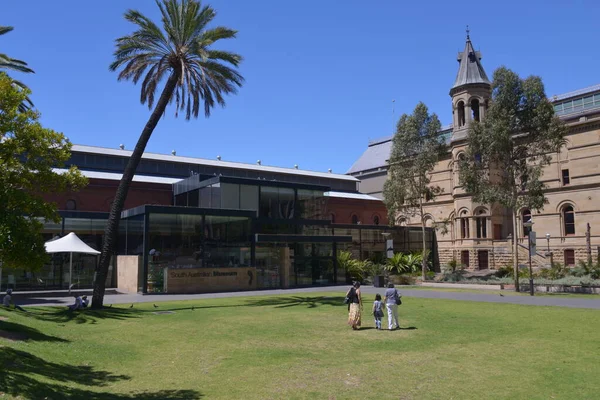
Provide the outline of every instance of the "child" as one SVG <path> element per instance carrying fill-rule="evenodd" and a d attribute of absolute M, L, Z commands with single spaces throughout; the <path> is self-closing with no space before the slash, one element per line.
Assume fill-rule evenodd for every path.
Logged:
<path fill-rule="evenodd" d="M 374 318 L 375 318 L 376 329 L 381 330 L 381 320 L 383 316 L 383 303 L 381 302 L 381 298 L 380 294 L 376 294 L 375 300 L 373 304 L 373 310 L 372 308 Z"/>

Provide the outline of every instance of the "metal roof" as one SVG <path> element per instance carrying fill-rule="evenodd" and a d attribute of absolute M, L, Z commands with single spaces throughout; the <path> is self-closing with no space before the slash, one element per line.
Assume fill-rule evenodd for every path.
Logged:
<path fill-rule="evenodd" d="M 181 181 L 181 178 L 173 178 L 150 176 L 138 175 L 134 175 L 133 180 L 135 182 L 151 183 L 164 184 L 173 184 L 177 182 Z M 122 179 L 122 174 L 118 173 L 102 172 L 94 171 L 80 170 L 85 177 L 95 179 L 114 180 L 118 181 Z M 57 173 L 64 173 L 68 171 L 67 169 L 53 168 L 53 171 Z"/>
<path fill-rule="evenodd" d="M 354 164 L 350 168 L 347 172 L 349 175 L 363 171 L 371 170 L 386 166 L 387 162 L 391 153 L 392 145 L 392 139 L 391 137 L 386 141 L 380 142 L 370 145 Z"/>
<path fill-rule="evenodd" d="M 573 97 L 582 96 L 582 95 L 595 92 L 600 91 L 600 84 L 596 84 L 598 85 L 595 85 L 584 88 L 569 92 L 559 95 L 555 95 L 550 98 L 551 102 L 555 102 L 568 99 Z"/>
<path fill-rule="evenodd" d="M 369 142 L 368 148 L 350 168 L 347 172 L 347 174 L 354 174 L 363 171 L 373 170 L 379 168 L 387 168 L 387 161 L 390 156 L 392 148 L 392 142 L 393 136 L 390 136 L 382 138 Z M 447 134 L 452 131 L 452 124 L 443 126 L 440 130 L 440 134 Z M 449 135 L 446 138 L 447 143 L 449 143 L 451 136 Z"/>
<path fill-rule="evenodd" d="M 485 84 L 492 85 L 486 74 L 481 63 L 481 56 L 480 52 L 474 50 L 473 46 L 468 35 L 464 51 L 458 54 L 457 59 L 460 65 L 454 84 L 452 89 L 469 84 Z"/>
<path fill-rule="evenodd" d="M 344 198 L 351 199 L 366 200 L 377 201 L 381 202 L 382 200 L 380 199 L 367 194 L 359 193 L 338 192 L 334 191 L 328 191 L 330 192 L 325 192 L 324 195 L 325 196 L 336 198 Z"/>
<path fill-rule="evenodd" d="M 311 171 L 292 168 L 287 168 L 259 165 L 244 163 L 232 162 L 180 156 L 161 154 L 145 152 L 142 157 L 143 159 L 150 160 L 167 161 L 177 163 L 183 163 L 228 168 L 232 168 L 285 174 L 301 176 L 306 176 L 349 181 L 357 181 L 359 180 L 351 176 L 341 174 Z M 84 145 L 72 145 L 72 152 L 78 152 L 125 157 L 130 157 L 133 151 Z"/>

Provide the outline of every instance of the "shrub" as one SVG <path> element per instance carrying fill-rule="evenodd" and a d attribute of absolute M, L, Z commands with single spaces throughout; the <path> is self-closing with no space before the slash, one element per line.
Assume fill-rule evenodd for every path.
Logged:
<path fill-rule="evenodd" d="M 390 279 L 394 284 L 399 285 L 414 285 L 415 281 L 415 280 L 412 276 L 405 274 L 401 274 L 403 275 L 395 275 L 391 277 L 390 278 Z"/>
<path fill-rule="evenodd" d="M 565 277 L 569 273 L 569 269 L 560 263 L 553 263 L 551 268 L 542 268 L 538 273 L 538 277 L 552 280 L 561 279 Z"/>
<path fill-rule="evenodd" d="M 457 269 L 462 268 L 462 264 L 459 264 L 457 260 L 455 259 L 454 259 L 447 263 L 447 267 L 451 272 L 455 272 Z"/>
<path fill-rule="evenodd" d="M 426 274 L 426 280 L 434 280 L 435 276 L 435 272 L 433 271 L 427 271 Z"/>
<path fill-rule="evenodd" d="M 390 272 L 399 274 L 406 273 L 411 273 L 420 271 L 421 267 L 422 259 L 422 255 L 417 253 L 409 254 L 395 253 L 392 258 L 387 259 L 387 263 L 385 268 Z"/>

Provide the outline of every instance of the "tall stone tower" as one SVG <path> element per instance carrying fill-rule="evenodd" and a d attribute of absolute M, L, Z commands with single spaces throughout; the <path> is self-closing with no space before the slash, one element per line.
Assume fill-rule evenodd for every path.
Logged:
<path fill-rule="evenodd" d="M 481 63 L 481 55 L 479 51 L 475 51 L 472 43 L 470 39 L 468 28 L 465 47 L 463 52 L 458 54 L 459 67 L 455 82 L 450 91 L 450 95 L 452 99 L 453 113 L 453 134 L 452 141 L 459 141 L 466 138 L 467 133 L 470 122 L 474 120 L 481 120 L 485 115 L 488 103 L 491 93 L 491 84 Z"/>

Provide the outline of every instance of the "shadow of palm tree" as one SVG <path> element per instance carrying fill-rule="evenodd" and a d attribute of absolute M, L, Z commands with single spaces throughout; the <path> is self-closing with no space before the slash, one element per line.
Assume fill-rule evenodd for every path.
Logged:
<path fill-rule="evenodd" d="M 0 321 L 0 338 L 18 341 L 36 341 L 59 342 L 68 342 L 68 340 L 53 336 L 47 335 L 34 328 L 12 322 L 4 321 Z"/>
<path fill-rule="evenodd" d="M 0 393 L 4 393 L 21 398 L 74 399 L 98 400 L 121 399 L 140 399 L 144 400 L 173 399 L 180 399 L 189 400 L 202 398 L 202 394 L 192 390 L 164 390 L 156 392 L 137 392 L 126 394 L 118 394 L 106 392 L 96 392 L 91 390 L 71 387 L 64 385 L 68 382 L 89 387 L 101 388 L 118 381 L 129 380 L 130 376 L 113 374 L 107 371 L 97 370 L 89 366 L 79 366 L 50 362 L 26 352 L 7 347 L 0 347 Z"/>
<path fill-rule="evenodd" d="M 99 320 L 113 319 L 116 320 L 124 320 L 134 318 L 140 318 L 143 313 L 148 311 L 126 308 L 105 308 L 101 310 L 95 310 L 87 309 L 76 311 L 71 311 L 67 309 L 59 308 L 29 308 L 29 315 L 36 319 L 49 322 L 61 323 L 74 322 L 78 324 L 90 323 L 95 324 Z"/>
<path fill-rule="evenodd" d="M 321 306 L 348 307 L 343 303 L 344 299 L 344 296 L 306 296 L 308 297 L 296 296 L 291 297 L 288 296 L 284 297 L 276 297 L 253 299 L 246 300 L 244 306 L 258 307 L 267 306 L 273 306 L 276 308 L 284 308 L 302 306 L 309 308 L 315 308 Z"/>

